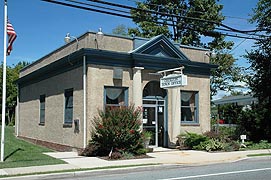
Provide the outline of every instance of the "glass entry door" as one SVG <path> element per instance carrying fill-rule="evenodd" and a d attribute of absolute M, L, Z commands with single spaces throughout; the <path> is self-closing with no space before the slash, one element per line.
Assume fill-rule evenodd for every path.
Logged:
<path fill-rule="evenodd" d="M 156 147 L 165 145 L 164 142 L 164 117 L 165 113 L 164 112 L 164 100 L 150 99 L 146 100 L 143 100 L 143 130 L 147 131 L 152 132 L 152 137 L 150 142 L 150 146 L 154 146 Z"/>

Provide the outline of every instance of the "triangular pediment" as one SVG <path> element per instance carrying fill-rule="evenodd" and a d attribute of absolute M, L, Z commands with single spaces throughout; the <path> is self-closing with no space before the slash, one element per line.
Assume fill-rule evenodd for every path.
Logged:
<path fill-rule="evenodd" d="M 150 55 L 161 57 L 168 57 L 175 58 L 186 61 L 189 61 L 189 59 L 179 50 L 167 37 L 163 35 L 159 35 L 151 39 L 134 50 L 133 49 L 132 53 L 136 53 Z"/>

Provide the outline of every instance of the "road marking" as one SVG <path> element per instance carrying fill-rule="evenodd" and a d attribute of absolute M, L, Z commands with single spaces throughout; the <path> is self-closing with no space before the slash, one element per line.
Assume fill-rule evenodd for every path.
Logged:
<path fill-rule="evenodd" d="M 177 180 L 188 179 L 195 178 L 206 177 L 215 176 L 226 175 L 233 174 L 244 173 L 253 172 L 264 171 L 271 170 L 271 168 L 263 168 L 259 169 L 254 169 L 248 170 L 236 171 L 226 172 L 218 173 L 208 174 L 198 175 L 192 176 L 178 177 L 174 178 L 162 179 L 158 179 L 161 180 Z"/>

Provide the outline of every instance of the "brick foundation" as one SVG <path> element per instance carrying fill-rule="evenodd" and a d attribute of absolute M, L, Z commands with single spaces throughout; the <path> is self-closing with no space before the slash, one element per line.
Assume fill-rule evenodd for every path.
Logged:
<path fill-rule="evenodd" d="M 49 148 L 50 149 L 61 152 L 73 151 L 75 148 L 76 150 L 79 148 L 70 147 L 72 146 L 65 145 L 49 142 L 36 139 L 34 139 L 26 137 L 19 136 L 18 138 L 25 140 L 34 144 Z"/>

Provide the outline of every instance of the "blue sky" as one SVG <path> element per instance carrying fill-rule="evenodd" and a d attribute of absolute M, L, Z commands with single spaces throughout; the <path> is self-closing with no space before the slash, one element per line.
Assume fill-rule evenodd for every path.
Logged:
<path fill-rule="evenodd" d="M 121 24 L 123 24 L 129 27 L 135 27 L 135 24 L 129 19 L 112 16 L 68 7 L 48 3 L 38 0 L 8 0 L 8 16 L 16 31 L 18 36 L 14 44 L 13 50 L 7 60 L 8 65 L 15 64 L 20 61 L 25 61 L 32 62 L 40 58 L 64 44 L 63 39 L 67 32 L 74 36 L 78 36 L 88 31 L 97 31 L 99 27 L 102 27 L 104 33 L 111 33 L 113 28 Z M 224 4 L 223 15 L 227 16 L 224 23 L 235 28 L 244 30 L 255 29 L 254 25 L 248 24 L 246 20 L 250 17 L 247 15 L 252 13 L 252 8 L 256 7 L 257 0 L 220 0 L 219 4 Z M 241 44 L 232 52 L 238 60 L 238 64 L 247 67 L 246 60 L 240 57 L 246 50 L 250 50 L 253 44 L 253 40 L 246 40 L 234 38 L 229 38 L 229 40 L 233 40 L 237 45 Z M 0 29 L 0 40 L 3 39 L 3 14 L 4 9 L 3 1 L 1 1 L 0 8 L 0 17 L 2 25 Z M 133 0 L 107 0 L 107 1 L 130 5 L 134 5 Z M 0 56 L 3 57 L 3 43 L 0 43 Z"/>

